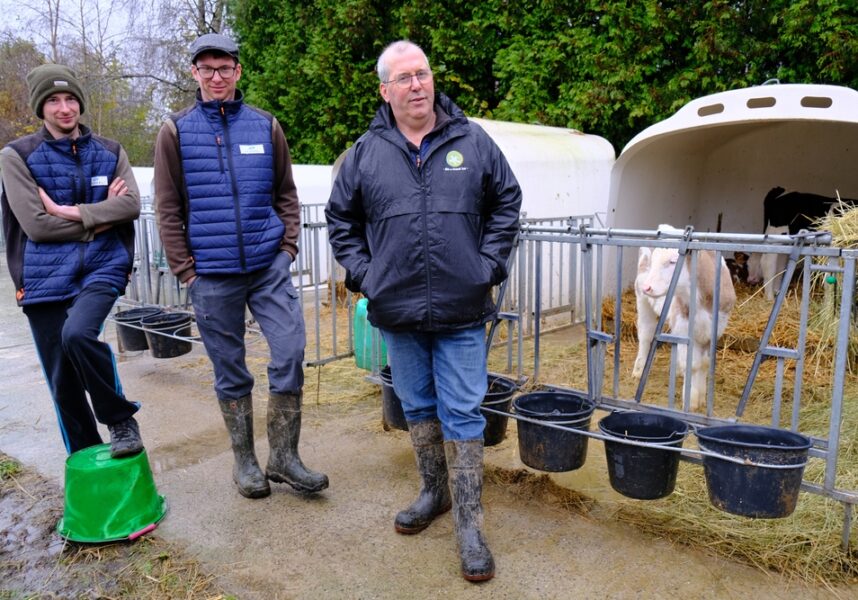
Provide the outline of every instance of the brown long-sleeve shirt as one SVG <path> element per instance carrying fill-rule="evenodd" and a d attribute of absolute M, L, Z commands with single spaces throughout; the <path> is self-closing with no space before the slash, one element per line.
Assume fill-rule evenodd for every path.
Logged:
<path fill-rule="evenodd" d="M 78 205 L 82 221 L 75 221 L 48 214 L 38 192 L 37 184 L 22 157 L 13 148 L 6 146 L 0 153 L 0 170 L 6 195 L 12 212 L 21 228 L 30 240 L 37 242 L 91 241 L 98 226 L 107 224 L 111 225 L 133 221 L 139 216 L 140 209 L 139 192 L 126 152 L 121 148 L 114 177 L 123 178 L 129 191 L 121 196 L 114 196 L 97 203 Z"/>

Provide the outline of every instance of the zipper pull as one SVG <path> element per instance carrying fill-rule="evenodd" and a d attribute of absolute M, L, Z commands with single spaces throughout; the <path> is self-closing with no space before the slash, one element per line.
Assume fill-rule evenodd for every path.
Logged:
<path fill-rule="evenodd" d="M 418 155 L 416 157 L 416 165 L 418 169 L 421 167 L 421 158 L 419 152 Z"/>
<path fill-rule="evenodd" d="M 224 145 L 222 143 L 221 137 L 218 135 L 216 135 L 216 145 L 220 146 Z"/>
<path fill-rule="evenodd" d="M 75 156 L 77 156 L 77 147 L 76 142 L 72 141 L 71 146 L 72 154 Z"/>

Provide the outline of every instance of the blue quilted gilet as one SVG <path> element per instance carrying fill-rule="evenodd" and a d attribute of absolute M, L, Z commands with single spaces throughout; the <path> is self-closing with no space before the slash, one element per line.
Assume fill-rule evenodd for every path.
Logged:
<path fill-rule="evenodd" d="M 23 286 L 25 293 L 20 303 L 24 305 L 65 300 L 76 296 L 87 285 L 97 282 L 103 282 L 113 286 L 121 293 L 126 287 L 133 261 L 132 250 L 123 238 L 121 227 L 114 227 L 99 234 L 90 242 L 37 243 L 27 239 L 25 243 L 23 266 Z M 108 186 L 115 174 L 119 153 L 119 144 L 92 134 L 82 126 L 82 135 L 74 140 L 67 138 L 55 140 L 45 139 L 34 145 L 31 135 L 12 143 L 28 146 L 25 161 L 36 182 L 57 203 L 63 205 L 88 204 L 102 201 L 107 198 Z"/>
<path fill-rule="evenodd" d="M 238 100 L 223 102 L 198 100 L 195 106 L 172 117 L 177 129 L 188 202 L 188 236 L 197 274 L 232 274 L 249 273 L 270 267 L 279 250 L 285 227 L 273 208 L 273 189 L 274 171 L 271 115 L 243 104 L 239 96 Z"/>

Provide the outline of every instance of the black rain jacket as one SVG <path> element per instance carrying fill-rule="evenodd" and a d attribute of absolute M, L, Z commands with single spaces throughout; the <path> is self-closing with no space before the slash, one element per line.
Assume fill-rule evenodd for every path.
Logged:
<path fill-rule="evenodd" d="M 346 285 L 350 290 L 363 293 L 369 300 L 368 317 L 372 325 L 396 331 L 440 332 L 474 327 L 491 321 L 496 313 L 490 290 L 508 276 L 506 265 L 519 225 L 521 190 L 502 152 L 480 126 L 468 121 L 463 112 L 444 94 L 436 94 L 435 109 L 444 113 L 428 137 L 430 143 L 419 169 L 386 103 L 380 108 L 366 133 L 349 149 L 336 178 L 326 210 L 329 238 L 336 260 L 347 270 Z"/>

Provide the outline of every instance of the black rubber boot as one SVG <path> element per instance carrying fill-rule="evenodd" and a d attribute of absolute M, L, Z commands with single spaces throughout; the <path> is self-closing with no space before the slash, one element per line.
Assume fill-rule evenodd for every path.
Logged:
<path fill-rule="evenodd" d="M 430 420 L 414 423 L 409 423 L 408 426 L 415 453 L 418 472 L 422 480 L 422 485 L 417 499 L 407 508 L 396 515 L 395 522 L 396 531 L 403 534 L 416 534 L 423 530 L 438 516 L 450 510 L 451 504 L 446 461 L 444 452 L 443 439 L 440 422 L 436 420 Z"/>
<path fill-rule="evenodd" d="M 453 516 L 460 556 L 462 573 L 466 580 L 476 582 L 489 580 L 494 576 L 495 568 L 493 558 L 482 535 L 483 511 L 481 504 L 481 496 L 483 476 L 483 439 L 462 441 L 448 441 L 444 442 L 453 502 Z"/>
<path fill-rule="evenodd" d="M 235 459 L 233 471 L 233 478 L 241 495 L 250 498 L 260 498 L 270 495 L 270 487 L 267 480 L 262 472 L 255 455 L 253 429 L 252 397 L 248 395 L 234 400 L 223 400 L 219 402 L 226 427 L 230 437 Z"/>
<path fill-rule="evenodd" d="M 300 492 L 313 493 L 327 488 L 329 484 L 328 477 L 324 474 L 307 469 L 300 459 L 298 448 L 301 426 L 301 394 L 284 394 L 270 393 L 268 408 L 268 438 L 270 449 L 268 464 L 266 470 L 266 477 L 273 481 L 288 484 Z"/>

